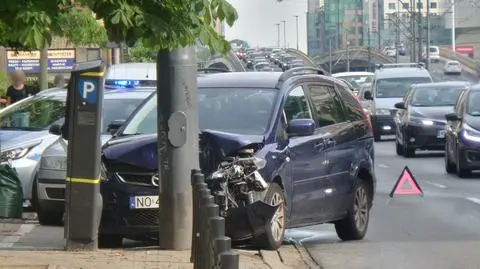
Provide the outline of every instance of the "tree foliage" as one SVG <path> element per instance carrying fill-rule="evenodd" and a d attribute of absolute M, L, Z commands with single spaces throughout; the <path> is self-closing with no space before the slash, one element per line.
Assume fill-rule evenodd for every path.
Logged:
<path fill-rule="evenodd" d="M 142 44 L 144 43 L 139 42 L 136 46 L 128 49 L 128 53 L 125 57 L 125 62 L 152 62 L 150 63 L 156 62 L 157 51 L 159 51 L 155 48 L 147 47 Z"/>
<path fill-rule="evenodd" d="M 220 52 L 227 52 L 230 48 L 229 43 L 214 30 L 213 23 L 218 20 L 225 21 L 231 26 L 238 17 L 236 10 L 225 0 L 75 0 L 23 0 L 19 1 L 5 1 L 5 5 L 0 7 L 0 24 L 8 25 L 8 34 L 6 38 L 8 44 L 15 44 L 30 48 L 41 48 L 45 42 L 50 43 L 53 35 L 60 33 L 73 40 L 83 34 L 78 34 L 86 24 L 67 23 L 67 25 L 78 25 L 77 31 L 68 31 L 58 22 L 65 21 L 67 14 L 78 12 L 72 2 L 77 6 L 87 7 L 95 13 L 98 20 L 102 18 L 109 40 L 115 42 L 126 42 L 130 47 L 139 40 L 143 40 L 145 46 L 152 48 L 171 49 L 194 44 L 198 38 L 213 51 Z"/>

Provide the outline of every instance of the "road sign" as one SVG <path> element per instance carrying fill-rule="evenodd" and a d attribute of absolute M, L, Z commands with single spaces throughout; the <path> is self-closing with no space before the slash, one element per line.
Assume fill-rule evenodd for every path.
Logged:
<path fill-rule="evenodd" d="M 423 192 L 422 190 L 413 176 L 412 172 L 411 172 L 407 166 L 406 165 L 394 186 L 389 196 L 392 197 L 395 195 L 419 195 L 423 196 Z"/>
<path fill-rule="evenodd" d="M 79 94 L 82 99 L 89 104 L 94 104 L 97 102 L 98 98 L 98 82 L 97 80 L 85 79 L 79 79 L 77 90 L 79 91 Z"/>

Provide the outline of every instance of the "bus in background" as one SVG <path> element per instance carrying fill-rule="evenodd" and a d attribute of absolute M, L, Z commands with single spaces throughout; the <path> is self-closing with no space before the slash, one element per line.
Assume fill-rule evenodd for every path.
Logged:
<path fill-rule="evenodd" d="M 119 64 L 116 64 L 109 67 L 105 79 L 105 90 L 109 90 L 121 88 L 147 88 L 156 87 L 156 63 L 123 63 Z"/>

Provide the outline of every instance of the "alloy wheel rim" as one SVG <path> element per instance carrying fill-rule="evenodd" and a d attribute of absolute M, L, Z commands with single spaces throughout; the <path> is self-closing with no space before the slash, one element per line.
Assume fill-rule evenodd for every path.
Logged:
<path fill-rule="evenodd" d="M 356 228 L 360 231 L 364 231 L 368 221 L 368 201 L 367 194 L 364 188 L 362 187 L 361 187 L 357 189 L 354 201 L 354 216 Z"/>
<path fill-rule="evenodd" d="M 279 193 L 275 193 L 272 198 L 271 201 L 271 205 L 276 206 L 276 205 L 280 205 L 277 209 L 271 221 L 271 231 L 274 238 L 277 242 L 281 240 L 283 235 L 284 225 L 284 220 L 285 212 L 283 204 L 284 203 L 283 199 Z"/>

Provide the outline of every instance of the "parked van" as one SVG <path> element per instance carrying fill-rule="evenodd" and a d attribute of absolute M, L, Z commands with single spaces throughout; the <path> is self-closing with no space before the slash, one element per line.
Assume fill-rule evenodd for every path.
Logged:
<path fill-rule="evenodd" d="M 440 51 L 438 46 L 430 46 L 429 49 L 429 57 L 431 62 L 439 62 L 440 60 Z M 423 61 L 426 61 L 426 46 L 425 48 L 424 46 L 422 55 Z"/>
<path fill-rule="evenodd" d="M 148 88 L 156 86 L 156 63 L 122 63 L 120 64 L 116 64 L 109 67 L 107 73 L 105 80 L 105 89 L 108 90 L 120 88 L 137 88 L 148 87 Z"/>

